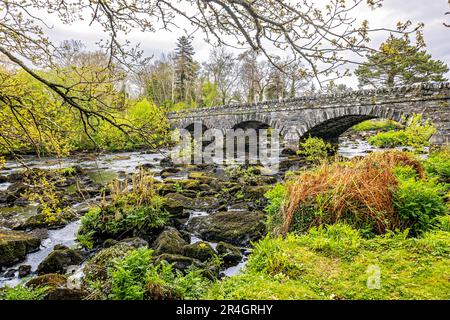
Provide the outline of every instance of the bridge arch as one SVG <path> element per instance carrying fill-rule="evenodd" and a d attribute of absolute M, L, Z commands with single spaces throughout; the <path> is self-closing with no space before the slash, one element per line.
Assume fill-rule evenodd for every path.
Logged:
<path fill-rule="evenodd" d="M 367 108 L 362 108 L 359 106 L 354 106 L 356 107 L 333 109 L 328 109 L 312 118 L 304 124 L 297 127 L 298 133 L 298 137 L 301 139 L 311 136 L 319 137 L 327 141 L 336 142 L 340 135 L 355 125 L 364 121 L 378 118 L 392 120 L 400 123 L 405 122 L 413 115 L 413 112 L 409 113 L 402 111 L 394 110 L 387 107 L 378 106 Z"/>

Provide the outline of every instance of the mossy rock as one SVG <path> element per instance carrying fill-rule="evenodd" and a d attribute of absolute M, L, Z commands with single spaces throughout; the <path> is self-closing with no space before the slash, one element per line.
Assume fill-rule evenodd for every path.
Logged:
<path fill-rule="evenodd" d="M 201 184 L 201 182 L 197 180 L 191 179 L 167 179 L 166 182 L 179 186 L 182 189 L 190 190 L 194 190 L 198 191 Z"/>
<path fill-rule="evenodd" d="M 271 185 L 264 185 L 260 186 L 249 186 L 245 188 L 244 189 L 244 198 L 247 200 L 254 201 L 258 200 L 265 199 L 264 195 L 274 186 Z"/>
<path fill-rule="evenodd" d="M 57 273 L 64 274 L 69 266 L 78 265 L 82 263 L 85 257 L 84 253 L 80 250 L 66 249 L 59 250 L 55 250 L 48 255 L 39 265 L 37 269 L 37 273 L 40 274 Z"/>
<path fill-rule="evenodd" d="M 157 184 L 157 191 L 159 195 L 164 196 L 168 194 L 176 192 L 177 188 L 176 188 L 174 183 L 161 183 Z"/>
<path fill-rule="evenodd" d="M 67 281 L 67 277 L 64 275 L 53 273 L 48 273 L 50 274 L 46 274 L 35 277 L 26 282 L 25 286 L 30 288 L 47 287 L 54 288 L 61 287 L 65 286 Z"/>
<path fill-rule="evenodd" d="M 200 197 L 193 199 L 191 206 L 191 210 L 192 209 L 204 211 L 208 211 L 208 212 L 218 208 L 223 204 L 223 201 L 216 197 L 210 196 L 203 196 L 205 197 Z"/>
<path fill-rule="evenodd" d="M 56 288 L 52 290 L 51 290 L 45 295 L 44 300 L 83 300 L 88 296 L 89 292 L 86 291 L 81 289 L 78 289 L 63 287 L 59 288 Z"/>
<path fill-rule="evenodd" d="M 216 254 L 214 250 L 211 246 L 211 245 L 205 242 L 201 241 L 195 243 L 187 245 L 183 248 L 183 255 L 187 256 L 188 257 L 196 259 L 202 262 L 208 261 L 209 260 L 213 258 Z"/>
<path fill-rule="evenodd" d="M 216 250 L 217 252 L 221 257 L 223 261 L 226 266 L 232 266 L 237 264 L 242 260 L 243 256 L 243 255 L 240 248 L 224 242 L 219 242 L 217 245 Z"/>
<path fill-rule="evenodd" d="M 119 243 L 108 248 L 103 249 L 99 251 L 92 257 L 88 260 L 83 270 L 85 276 L 83 279 L 84 282 L 93 281 L 105 281 L 107 278 L 107 269 L 113 266 L 113 260 L 123 258 L 132 250 L 136 248 L 131 245 L 126 243 Z"/>
<path fill-rule="evenodd" d="M 190 220 L 188 224 L 189 231 L 196 233 L 203 239 L 210 241 L 222 241 L 239 245 L 246 245 L 253 241 L 260 239 L 265 234 L 264 215 L 258 212 L 233 211 L 214 213 L 206 217 L 195 217 Z"/>
<path fill-rule="evenodd" d="M 198 180 L 203 184 L 208 184 L 210 185 L 217 181 L 217 178 L 213 173 L 205 172 L 191 171 L 193 172 L 189 172 L 188 177 L 190 179 Z"/>
<path fill-rule="evenodd" d="M 61 214 L 61 215 L 58 219 L 50 221 L 47 218 L 46 214 L 39 213 L 30 217 L 26 220 L 14 228 L 16 230 L 27 230 L 41 228 L 54 228 L 61 227 L 72 221 L 76 220 L 78 217 L 76 213 L 71 211 L 68 211 Z"/>
<path fill-rule="evenodd" d="M 191 208 L 192 204 L 192 198 L 187 197 L 178 193 L 170 193 L 165 196 L 164 201 L 164 205 L 163 203 L 162 209 L 167 211 L 168 212 L 173 216 L 177 218 L 187 218 L 189 215 L 183 210 Z"/>
<path fill-rule="evenodd" d="M 158 237 L 155 241 L 153 245 L 154 251 L 154 255 L 160 255 L 165 253 L 172 254 L 183 254 L 183 248 L 188 244 L 182 237 L 179 231 L 175 229 L 171 228 L 163 231 Z"/>
<path fill-rule="evenodd" d="M 4 266 L 8 266 L 12 264 L 25 258 L 28 253 L 39 249 L 41 241 L 41 237 L 35 234 L 18 231 L 0 230 L 0 267 Z"/>
<path fill-rule="evenodd" d="M 163 254 L 156 257 L 155 262 L 158 263 L 165 261 L 171 264 L 173 264 L 174 268 L 178 269 L 182 271 L 185 271 L 188 267 L 193 266 L 203 269 L 205 268 L 205 265 L 200 261 L 196 259 L 177 254 Z"/>

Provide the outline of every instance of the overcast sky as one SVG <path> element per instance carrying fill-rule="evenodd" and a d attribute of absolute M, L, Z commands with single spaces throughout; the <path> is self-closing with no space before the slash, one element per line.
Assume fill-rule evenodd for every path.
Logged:
<path fill-rule="evenodd" d="M 414 23 L 422 22 L 425 23 L 424 34 L 428 52 L 432 54 L 433 58 L 442 60 L 450 65 L 450 28 L 443 27 L 443 22 L 450 22 L 450 16 L 445 17 L 444 13 L 450 10 L 447 0 L 384 0 L 383 7 L 374 11 L 364 9 L 354 12 L 355 16 L 361 19 L 368 19 L 372 28 L 379 27 L 394 28 L 397 21 L 401 21 L 410 20 Z M 175 48 L 176 39 L 185 33 L 181 30 L 173 30 L 173 33 L 161 31 L 153 33 L 148 33 L 134 32 L 128 35 L 127 39 L 132 41 L 132 43 L 139 43 L 147 55 L 153 55 L 158 56 L 163 52 L 167 53 L 171 51 Z M 104 36 L 100 30 L 94 27 L 90 27 L 83 23 L 79 23 L 76 25 L 62 25 L 55 22 L 54 27 L 50 32 L 52 38 L 57 41 L 68 39 L 84 40 L 90 47 L 97 41 Z M 203 35 L 199 33 L 195 35 L 193 44 L 196 51 L 196 59 L 200 61 L 205 61 L 208 56 L 209 47 L 203 40 Z M 385 33 L 373 37 L 373 46 L 378 46 L 381 42 L 387 38 L 387 34 Z M 348 79 L 344 81 L 353 86 L 357 85 L 355 79 Z M 325 1 L 323 0 L 316 0 L 319 2 Z"/>

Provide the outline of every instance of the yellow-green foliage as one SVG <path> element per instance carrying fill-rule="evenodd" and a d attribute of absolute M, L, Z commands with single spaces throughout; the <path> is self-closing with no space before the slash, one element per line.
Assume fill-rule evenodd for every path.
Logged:
<path fill-rule="evenodd" d="M 320 138 L 316 137 L 309 137 L 300 143 L 300 148 L 296 153 L 305 157 L 307 161 L 315 162 L 319 162 L 327 158 L 328 154 L 333 150 L 333 146 L 329 143 Z"/>
<path fill-rule="evenodd" d="M 158 146 L 165 141 L 168 124 L 164 110 L 151 104 L 147 100 L 135 101 L 125 98 L 122 92 L 116 90 L 114 83 L 115 75 L 108 74 L 105 68 L 90 65 L 82 68 L 77 67 L 38 73 L 44 77 L 64 86 L 72 86 L 71 96 L 87 111 L 104 115 L 109 119 L 122 126 L 129 134 L 128 136 L 105 120 L 92 117 L 83 122 L 80 117 L 80 113 L 72 108 L 50 89 L 23 71 L 7 71 L 0 68 L 0 79 L 2 94 L 9 99 L 0 99 L 0 129 L 3 141 L 0 145 L 0 154 L 8 154 L 14 152 L 27 152 L 32 150 L 38 153 L 53 154 L 57 156 L 65 156 L 72 151 L 79 149 L 85 149 L 100 148 L 109 150 L 128 149 L 144 145 Z"/>
<path fill-rule="evenodd" d="M 361 237 L 358 231 L 347 226 L 338 224 L 333 226 L 314 228 L 308 233 L 301 236 L 290 234 L 285 238 L 266 238 L 257 243 L 249 258 L 247 267 L 242 274 L 215 283 L 204 297 L 210 299 L 446 299 L 450 299 L 450 267 L 450 235 L 448 231 L 438 230 L 426 233 L 420 238 L 406 238 L 406 234 L 396 234 L 390 233 L 367 240 Z M 377 283 L 377 272 L 380 276 Z"/>
<path fill-rule="evenodd" d="M 431 175 L 436 176 L 441 180 L 445 182 L 450 183 L 450 146 L 446 146 L 431 153 L 428 159 L 424 161 L 424 165 L 427 173 Z"/>
<path fill-rule="evenodd" d="M 49 287 L 30 288 L 24 287 L 22 283 L 14 287 L 10 287 L 0 288 L 0 300 L 41 300 L 49 289 Z"/>
<path fill-rule="evenodd" d="M 352 127 L 353 130 L 358 131 L 367 131 L 372 130 L 383 131 L 387 131 L 391 130 L 400 129 L 402 126 L 398 123 L 392 120 L 384 119 L 372 119 L 374 120 L 370 120 L 364 121 Z"/>
<path fill-rule="evenodd" d="M 429 145 L 429 140 L 432 135 L 436 133 L 436 129 L 429 120 L 423 121 L 421 114 L 414 114 L 409 121 L 405 129 L 396 131 L 381 132 L 374 136 L 367 141 L 374 146 L 382 147 L 386 147 L 409 146 L 419 151 L 422 151 L 424 147 Z"/>
<path fill-rule="evenodd" d="M 33 172 L 30 179 L 30 183 L 33 187 L 26 192 L 24 196 L 29 200 L 39 203 L 41 212 L 45 217 L 45 221 L 48 223 L 60 222 L 63 218 L 63 214 L 67 212 L 71 209 L 62 203 L 62 195 L 60 191 L 58 191 L 55 185 L 55 181 L 50 181 L 43 172 Z"/>

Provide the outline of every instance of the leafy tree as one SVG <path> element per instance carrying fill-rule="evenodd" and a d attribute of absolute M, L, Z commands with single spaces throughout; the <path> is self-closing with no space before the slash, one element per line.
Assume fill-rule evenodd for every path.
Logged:
<path fill-rule="evenodd" d="M 378 52 L 367 56 L 368 61 L 361 65 L 356 69 L 355 73 L 359 80 L 361 86 L 369 85 L 376 88 L 384 86 L 391 87 L 401 85 L 408 85 L 432 81 L 439 82 L 446 81 L 444 75 L 449 69 L 445 63 L 441 61 L 431 59 L 431 55 L 424 50 L 421 50 L 420 46 L 412 46 L 409 39 L 397 38 L 391 36 L 387 41 L 381 44 Z"/>
<path fill-rule="evenodd" d="M 204 65 L 205 70 L 210 82 L 216 84 L 219 95 L 218 98 L 221 100 L 216 104 L 229 104 L 233 98 L 232 94 L 236 87 L 239 78 L 238 65 L 235 60 L 235 56 L 223 47 L 218 47 L 211 50 L 209 60 Z"/>

